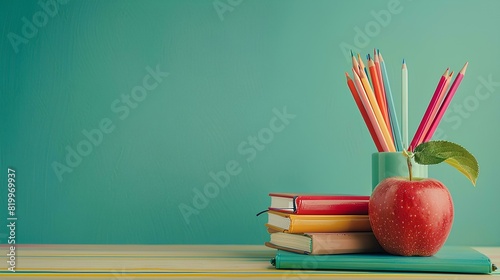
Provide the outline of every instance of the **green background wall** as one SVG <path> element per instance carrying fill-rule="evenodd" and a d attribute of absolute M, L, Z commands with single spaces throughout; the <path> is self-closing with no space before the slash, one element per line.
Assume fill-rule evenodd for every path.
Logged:
<path fill-rule="evenodd" d="M 350 48 L 364 55 L 377 47 L 383 52 L 395 93 L 399 93 L 401 60 L 405 57 L 409 68 L 410 111 L 409 128 L 414 133 L 442 72 L 448 67 L 457 72 L 467 60 L 470 64 L 465 78 L 435 136 L 462 144 L 476 156 L 482 168 L 475 188 L 465 177 L 447 165 L 431 167 L 429 173 L 450 188 L 457 213 L 448 244 L 499 245 L 500 226 L 496 216 L 500 211 L 498 178 L 500 73 L 498 69 L 500 38 L 498 34 L 500 1 L 263 1 L 236 0 L 178 1 L 74 1 L 48 7 L 45 18 L 39 1 L 3 1 L 0 16 L 1 41 L 0 75 L 0 221 L 7 222 L 7 167 L 15 168 L 17 176 L 17 243 L 230 243 L 261 244 L 268 239 L 264 226 L 267 217 L 254 215 L 268 206 L 268 192 L 317 192 L 370 194 L 370 155 L 376 150 L 345 83 L 344 72 L 351 68 L 346 53 Z M 228 166 L 233 175 L 225 188 L 214 188 L 211 172 L 220 174 Z M 79 160 L 73 155 L 66 159 L 69 152 L 78 149 L 86 155 Z M 6 243 L 7 227 L 0 225 L 0 241 Z M 266 144 L 251 145 L 252 138 L 260 136 Z M 276 118 L 284 109 L 289 118 L 284 120 Z M 180 209 L 192 209 L 192 214 L 185 218 Z M 205 187 L 211 197 L 200 198 Z M 84 136 L 93 132 L 93 144 Z M 29 25 L 37 21 L 36 34 Z M 125 99 L 135 93 L 137 100 Z M 156 79 L 147 79 L 156 70 Z"/>

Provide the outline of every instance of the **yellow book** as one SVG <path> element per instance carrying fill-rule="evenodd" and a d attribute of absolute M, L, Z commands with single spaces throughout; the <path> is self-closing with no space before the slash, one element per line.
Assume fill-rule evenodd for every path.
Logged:
<path fill-rule="evenodd" d="M 313 233 L 330 232 L 362 232 L 371 231 L 371 228 L 368 215 L 299 215 L 279 212 L 277 211 L 268 211 L 268 220 L 267 227 L 280 232 L 297 233 L 308 233 L 315 232 Z"/>

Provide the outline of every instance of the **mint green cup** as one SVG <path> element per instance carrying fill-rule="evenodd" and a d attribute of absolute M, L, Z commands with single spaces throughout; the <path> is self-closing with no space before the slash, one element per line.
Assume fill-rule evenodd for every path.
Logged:
<path fill-rule="evenodd" d="M 407 177 L 408 179 L 409 174 L 408 170 L 407 159 L 401 152 L 380 152 L 372 154 L 372 191 L 380 182 L 389 177 Z M 428 165 L 420 165 L 416 163 L 412 160 L 412 177 L 428 178 Z"/>

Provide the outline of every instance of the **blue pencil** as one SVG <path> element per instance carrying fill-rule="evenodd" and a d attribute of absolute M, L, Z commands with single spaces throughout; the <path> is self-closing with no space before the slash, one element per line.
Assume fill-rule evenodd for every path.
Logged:
<path fill-rule="evenodd" d="M 390 123 L 392 128 L 392 132 L 395 143 L 396 149 L 398 151 L 403 151 L 403 147 L 399 125 L 397 117 L 394 103 L 391 89 L 385 63 L 382 56 L 380 52 L 378 52 L 381 69 L 382 71 L 383 81 L 386 93 L 386 98 L 388 107 Z"/>

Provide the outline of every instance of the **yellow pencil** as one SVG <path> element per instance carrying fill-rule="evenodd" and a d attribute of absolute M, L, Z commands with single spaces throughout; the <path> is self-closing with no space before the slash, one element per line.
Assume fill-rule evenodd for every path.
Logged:
<path fill-rule="evenodd" d="M 353 83 L 354 85 L 360 100 L 365 110 L 370 123 L 371 123 L 374 132 L 377 139 L 374 139 L 374 141 L 379 143 L 383 153 L 389 151 L 389 148 L 387 142 L 383 133 L 379 122 L 376 117 L 370 102 L 368 99 L 360 78 L 356 72 L 353 67 Z M 365 71 L 360 71 L 363 72 Z"/>
<path fill-rule="evenodd" d="M 358 54 L 358 59 L 359 67 L 359 72 L 356 72 L 360 75 L 360 73 L 358 73 L 362 71 L 367 75 L 368 75 L 368 74 L 367 70 L 359 53 Z"/>
<path fill-rule="evenodd" d="M 394 143 L 392 140 L 392 137 L 385 122 L 385 120 L 379 107 L 376 98 L 364 71 L 360 71 L 360 79 L 365 91 L 368 98 L 371 104 L 378 123 L 381 129 L 385 140 L 388 146 L 390 152 L 394 152 L 396 151 Z"/>

